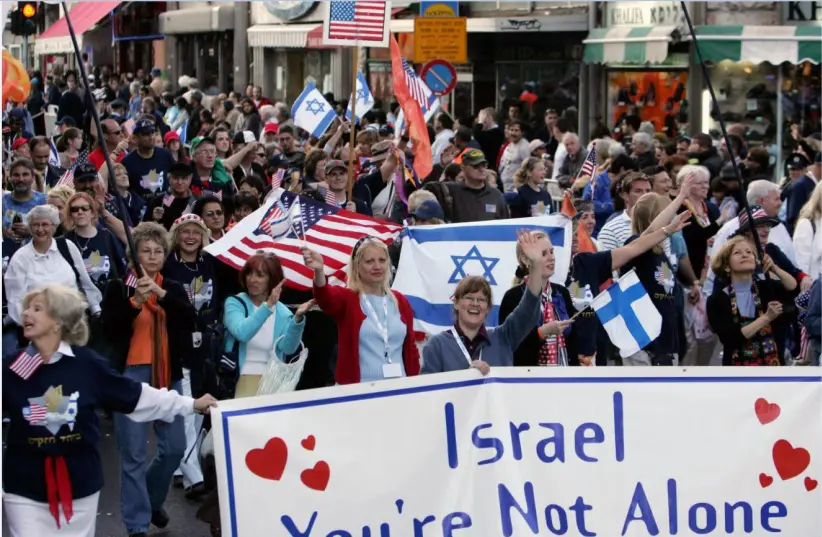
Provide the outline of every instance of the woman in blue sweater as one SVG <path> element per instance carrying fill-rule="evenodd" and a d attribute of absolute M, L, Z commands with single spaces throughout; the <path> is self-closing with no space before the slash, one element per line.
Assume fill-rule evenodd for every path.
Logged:
<path fill-rule="evenodd" d="M 518 244 L 529 270 L 528 290 L 524 293 L 517 307 L 499 327 L 486 329 L 485 324 L 486 318 L 493 304 L 490 285 L 483 277 L 469 276 L 460 281 L 455 290 L 453 299 L 456 316 L 456 322 L 450 329 L 434 336 L 423 349 L 423 361 L 422 374 L 455 371 L 474 367 L 487 375 L 490 366 L 513 366 L 513 352 L 538 322 L 543 281 L 542 276 L 543 270 L 554 263 L 553 251 L 547 248 L 533 232 L 518 232 Z"/>
<path fill-rule="evenodd" d="M 225 301 L 223 322 L 227 332 L 225 350 L 233 350 L 235 342 L 239 342 L 238 365 L 240 375 L 234 397 L 244 397 L 256 395 L 261 377 L 267 371 L 272 349 L 281 360 L 299 349 L 305 324 L 304 315 L 313 305 L 313 300 L 302 304 L 293 315 L 279 299 L 285 279 L 279 259 L 272 253 L 258 253 L 247 261 L 240 274 L 240 280 L 245 292 L 230 297 Z"/>

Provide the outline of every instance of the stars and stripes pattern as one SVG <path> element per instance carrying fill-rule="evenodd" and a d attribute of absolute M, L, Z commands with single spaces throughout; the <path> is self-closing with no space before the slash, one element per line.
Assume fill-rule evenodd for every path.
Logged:
<path fill-rule="evenodd" d="M 409 93 L 412 98 L 419 103 L 422 110 L 428 106 L 427 93 L 424 86 L 424 82 L 418 77 L 411 65 L 407 62 L 405 58 L 402 58 L 402 64 L 405 74 L 405 78 Z"/>
<path fill-rule="evenodd" d="M 44 362 L 39 353 L 30 354 L 29 349 L 26 349 L 18 356 L 10 366 L 10 370 L 25 380 L 28 380 L 33 374 Z"/>
<path fill-rule="evenodd" d="M 357 0 L 359 1 L 331 1 L 329 9 L 329 38 L 334 39 L 347 39 L 365 42 L 382 42 L 385 34 L 386 11 L 388 4 L 384 1 Z"/>
<path fill-rule="evenodd" d="M 271 183 L 273 191 L 274 190 L 281 188 L 284 181 L 285 173 L 286 170 L 281 168 L 272 177 Z"/>
<path fill-rule="evenodd" d="M 274 240 L 259 226 L 249 233 L 246 228 L 239 227 L 231 230 L 227 236 L 206 248 L 208 252 L 237 269 L 241 269 L 247 260 L 260 250 L 271 250 L 280 258 L 289 287 L 301 290 L 312 289 L 313 271 L 305 266 L 301 249 L 304 243 L 323 257 L 326 275 L 331 285 L 345 285 L 347 267 L 354 244 L 364 236 L 371 236 L 390 245 L 402 229 L 400 225 L 379 220 L 325 204 L 311 198 L 298 196 L 289 192 L 283 192 L 280 201 L 283 207 L 280 211 L 292 217 L 292 229 L 279 240 Z"/>
<path fill-rule="evenodd" d="M 127 287 L 136 288 L 138 279 L 133 271 L 129 271 L 124 281 L 124 282 Z"/>
<path fill-rule="evenodd" d="M 324 195 L 325 203 L 333 206 L 338 207 L 339 205 L 336 198 L 336 194 L 330 190 L 326 190 Z"/>
<path fill-rule="evenodd" d="M 287 220 L 288 216 L 284 214 L 280 206 L 275 203 L 266 213 L 263 217 L 260 224 L 259 229 L 267 235 L 272 236 L 272 226 L 276 226 Z"/>
<path fill-rule="evenodd" d="M 578 176 L 592 176 L 596 168 L 596 161 L 595 142 L 591 148 L 579 172 Z"/>
<path fill-rule="evenodd" d="M 46 419 L 47 413 L 47 406 L 33 403 L 28 407 L 28 412 L 24 414 L 25 420 L 31 424 L 43 423 Z"/>
<path fill-rule="evenodd" d="M 78 155 L 78 157 L 73 165 L 62 175 L 58 181 L 55 186 L 59 186 L 64 185 L 69 187 L 74 188 L 74 171 L 77 166 L 88 162 L 88 158 L 89 154 L 88 149 L 86 149 Z"/>

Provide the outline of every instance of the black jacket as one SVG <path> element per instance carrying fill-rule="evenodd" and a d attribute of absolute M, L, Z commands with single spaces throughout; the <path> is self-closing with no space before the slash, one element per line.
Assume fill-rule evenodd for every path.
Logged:
<path fill-rule="evenodd" d="M 165 309 L 170 359 L 171 382 L 182 379 L 182 368 L 184 358 L 192 353 L 192 334 L 196 326 L 196 316 L 194 310 L 182 285 L 174 280 L 163 279 L 162 287 L 167 293 L 164 299 L 158 301 L 159 306 Z M 133 334 L 133 324 L 140 310 L 132 306 L 130 300 L 134 295 L 135 289 L 125 285 L 123 278 L 109 281 L 105 291 L 102 303 L 102 321 L 108 333 L 117 335 L 112 342 L 114 349 L 109 358 L 114 368 L 120 372 L 124 371 Z"/>

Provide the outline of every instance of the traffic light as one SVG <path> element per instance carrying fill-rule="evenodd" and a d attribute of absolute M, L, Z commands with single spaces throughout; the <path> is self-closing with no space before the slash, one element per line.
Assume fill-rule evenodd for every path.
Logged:
<path fill-rule="evenodd" d="M 35 21 L 38 14 L 38 6 L 36 1 L 18 1 L 17 10 L 10 13 L 10 30 L 12 34 L 20 36 L 25 35 L 32 35 L 36 33 L 37 26 Z"/>

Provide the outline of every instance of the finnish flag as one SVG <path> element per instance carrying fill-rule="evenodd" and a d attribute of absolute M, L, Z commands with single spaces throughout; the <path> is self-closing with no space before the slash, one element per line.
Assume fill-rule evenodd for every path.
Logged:
<path fill-rule="evenodd" d="M 517 231 L 523 229 L 545 232 L 553 243 L 556 262 L 552 282 L 565 284 L 571 260 L 571 221 L 560 214 L 523 219 L 411 227 L 405 229 L 400 261 L 392 288 L 407 296 L 415 315 L 415 329 L 433 335 L 449 328 L 455 320 L 451 298 L 459 281 L 470 275 L 484 276 L 491 286 L 493 299 L 486 323 L 489 328 L 498 324 L 499 308 L 505 293 L 511 286 L 518 265 L 516 255 Z"/>
<path fill-rule="evenodd" d="M 365 78 L 362 72 L 358 72 L 356 87 L 356 123 L 359 123 L 363 116 L 375 106 L 375 99 L 368 86 Z M 346 113 L 346 117 L 349 121 L 351 118 L 351 102 L 349 99 L 349 104 Z"/>
<path fill-rule="evenodd" d="M 298 98 L 295 101 L 292 108 L 292 116 L 294 124 L 310 133 L 310 135 L 319 138 L 325 133 L 337 115 L 332 107 L 313 83 L 309 83 Z"/>
<path fill-rule="evenodd" d="M 631 270 L 593 300 L 592 305 L 599 319 L 614 345 L 618 347 L 623 358 L 634 354 L 645 347 L 659 336 L 661 332 L 662 318 L 635 272 Z"/>

